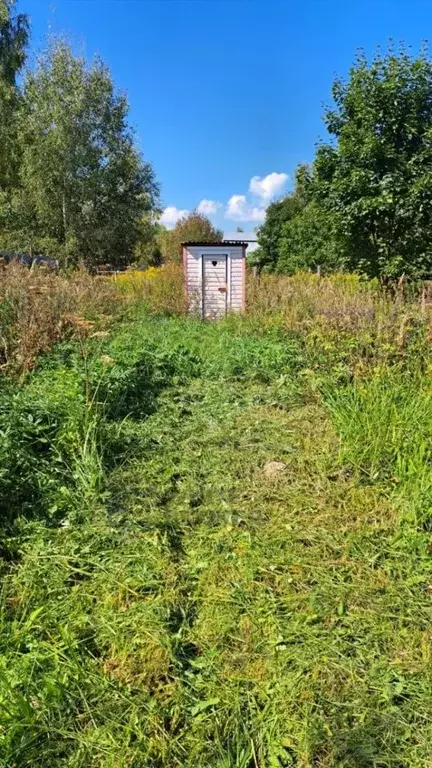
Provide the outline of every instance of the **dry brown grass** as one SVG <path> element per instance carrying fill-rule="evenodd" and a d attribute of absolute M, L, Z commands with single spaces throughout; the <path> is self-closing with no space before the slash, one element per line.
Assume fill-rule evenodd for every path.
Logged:
<path fill-rule="evenodd" d="M 282 320 L 287 327 L 298 328 L 299 326 L 307 330 L 319 320 L 325 321 L 328 326 L 339 330 L 353 330 L 366 328 L 379 317 L 384 316 L 394 308 L 395 301 L 388 297 L 377 287 L 370 283 L 362 283 L 357 275 L 347 274 L 334 275 L 330 277 L 321 277 L 308 273 L 299 273 L 293 276 L 265 275 L 258 279 L 250 278 L 247 287 L 247 306 L 250 313 L 260 315 L 277 314 L 278 321 Z"/>
<path fill-rule="evenodd" d="M 340 343 L 342 339 L 352 338 L 365 344 L 378 345 L 385 353 L 387 346 L 402 350 L 420 328 L 423 334 L 432 338 L 432 307 L 414 296 L 404 296 L 403 289 L 394 293 L 384 291 L 378 284 L 363 281 L 355 274 L 340 274 L 322 278 L 305 272 L 292 276 L 265 275 L 258 279 L 250 277 L 247 286 L 247 310 L 249 315 L 256 318 L 260 324 L 293 330 L 305 331 L 310 341 L 324 339 L 326 343 Z"/>
<path fill-rule="evenodd" d="M 24 372 L 31 368 L 40 354 L 49 350 L 56 341 L 71 337 L 100 332 L 109 323 L 111 310 L 117 294 L 114 286 L 105 281 L 94 279 L 86 272 L 81 270 L 68 277 L 47 272 L 42 269 L 29 270 L 18 263 L 0 268 L 0 372 Z"/>

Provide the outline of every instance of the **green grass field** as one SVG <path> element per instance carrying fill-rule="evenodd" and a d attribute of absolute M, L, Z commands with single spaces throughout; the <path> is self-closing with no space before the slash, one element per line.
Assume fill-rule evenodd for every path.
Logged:
<path fill-rule="evenodd" d="M 0 612 L 0 764 L 5 767 L 132 768 L 328 768 L 426 768 L 432 764 L 432 512 L 432 393 L 427 344 L 414 323 L 405 349 L 377 347 L 363 333 L 335 335 L 245 317 L 210 326 L 190 319 L 155 317 L 139 312 L 116 326 L 109 337 L 82 344 L 67 341 L 54 348 L 20 386 L 4 382 L 0 408 L 0 461 L 2 585 Z"/>

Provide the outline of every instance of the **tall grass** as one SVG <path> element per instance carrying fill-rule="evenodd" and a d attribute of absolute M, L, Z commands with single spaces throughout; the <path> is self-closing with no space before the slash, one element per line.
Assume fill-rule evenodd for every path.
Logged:
<path fill-rule="evenodd" d="M 371 481 L 385 484 L 405 498 L 405 514 L 411 522 L 420 527 L 432 525 L 432 388 L 428 377 L 401 376 L 385 370 L 365 381 L 355 382 L 348 388 L 331 390 L 326 393 L 326 401 L 342 440 L 342 455 L 354 468 Z"/>
<path fill-rule="evenodd" d="M 50 350 L 55 343 L 61 340 L 104 331 L 109 324 L 116 307 L 117 293 L 110 283 L 92 278 L 84 270 L 65 276 L 47 272 L 39 267 L 31 271 L 18 263 L 0 267 L 0 372 L 25 372 L 32 368 L 40 355 Z"/>
<path fill-rule="evenodd" d="M 415 295 L 405 298 L 402 293 L 390 294 L 373 282 L 366 282 L 356 275 L 345 274 L 322 277 L 306 273 L 300 273 L 291 277 L 268 275 L 258 278 L 249 278 L 247 289 L 249 315 L 265 325 L 300 330 L 310 337 L 320 337 L 323 343 L 340 343 L 352 339 L 356 344 L 367 343 L 383 354 L 387 345 L 405 350 L 419 326 L 425 336 L 430 331 L 432 320 L 431 308 L 421 303 Z"/>
<path fill-rule="evenodd" d="M 115 286 L 123 297 L 127 297 L 133 301 L 143 302 L 152 313 L 172 316 L 184 314 L 186 309 L 182 268 L 179 264 L 168 263 L 161 268 L 152 267 L 144 271 L 129 271 L 114 277 Z"/>

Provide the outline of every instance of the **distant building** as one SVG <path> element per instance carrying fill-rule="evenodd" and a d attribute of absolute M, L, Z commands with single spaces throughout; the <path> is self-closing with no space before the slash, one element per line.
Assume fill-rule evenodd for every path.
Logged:
<path fill-rule="evenodd" d="M 248 243 L 247 252 L 247 257 L 252 253 L 259 247 L 256 232 L 250 231 L 248 232 L 224 232 L 223 239 L 230 242 L 235 241 L 243 242 Z"/>

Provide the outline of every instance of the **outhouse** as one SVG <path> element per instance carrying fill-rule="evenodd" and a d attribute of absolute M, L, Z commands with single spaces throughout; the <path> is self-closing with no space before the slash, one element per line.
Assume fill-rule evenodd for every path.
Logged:
<path fill-rule="evenodd" d="M 183 242 L 183 260 L 185 289 L 189 311 L 200 316 L 205 319 L 216 319 L 224 316 L 229 312 L 241 312 L 245 309 L 246 242 L 225 240 L 220 242 Z"/>

